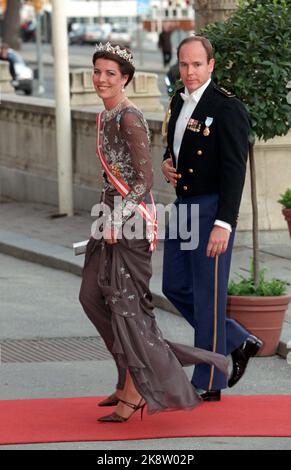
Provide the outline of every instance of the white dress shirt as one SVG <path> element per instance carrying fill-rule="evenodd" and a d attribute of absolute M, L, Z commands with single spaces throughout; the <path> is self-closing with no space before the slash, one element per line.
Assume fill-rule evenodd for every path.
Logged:
<path fill-rule="evenodd" d="M 187 124 L 204 92 L 212 80 L 210 78 L 206 83 L 196 90 L 190 94 L 185 86 L 185 93 L 179 93 L 184 101 L 184 102 L 177 120 L 176 122 L 173 147 L 176 160 L 176 164 L 177 163 L 182 140 Z"/>
<path fill-rule="evenodd" d="M 177 120 L 176 123 L 174 137 L 173 147 L 174 153 L 176 160 L 176 168 L 178 165 L 178 161 L 180 149 L 185 130 L 186 130 L 187 124 L 204 92 L 212 80 L 208 78 L 207 82 L 190 94 L 187 88 L 185 86 L 185 93 L 180 93 L 180 94 L 184 102 Z M 219 220 L 215 220 L 214 225 L 216 225 L 226 229 L 232 231 L 231 225 L 226 222 Z"/>

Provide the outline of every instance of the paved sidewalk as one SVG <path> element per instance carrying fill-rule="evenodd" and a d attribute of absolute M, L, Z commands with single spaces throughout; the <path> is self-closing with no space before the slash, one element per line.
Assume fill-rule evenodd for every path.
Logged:
<path fill-rule="evenodd" d="M 89 239 L 91 225 L 94 221 L 89 212 L 78 212 L 72 217 L 55 218 L 58 212 L 56 207 L 34 203 L 20 203 L 2 199 L 0 203 L 0 252 L 6 254 L 79 275 L 81 275 L 84 257 L 82 255 L 77 257 L 73 255 L 72 244 L 77 241 Z M 288 291 L 291 295 L 291 241 L 289 245 L 265 245 L 260 247 L 260 257 L 261 267 L 267 267 L 267 275 L 285 280 L 289 283 Z M 163 295 L 161 289 L 163 243 L 159 242 L 157 251 L 153 256 L 153 273 L 151 285 L 155 306 L 177 314 L 174 308 Z M 231 270 L 231 276 L 238 272 L 245 273 L 249 271 L 252 254 L 251 246 L 234 246 Z M 281 354 L 286 355 L 286 343 L 291 340 L 291 302 L 284 323 L 279 350 Z"/>

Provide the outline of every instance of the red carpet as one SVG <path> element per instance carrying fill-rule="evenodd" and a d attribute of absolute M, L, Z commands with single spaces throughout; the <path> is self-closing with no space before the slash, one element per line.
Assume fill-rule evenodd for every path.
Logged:
<path fill-rule="evenodd" d="M 94 397 L 0 401 L 0 444 L 36 443 L 117 440 L 126 440 L 175 437 L 214 436 L 258 436 L 291 437 L 291 396 L 224 396 L 221 402 L 215 403 L 204 403 L 192 411 L 184 411 L 161 413 L 149 416 L 145 412 L 142 424 L 137 412 L 129 422 L 122 424 L 97 423 L 95 419 L 110 412 L 114 408 L 102 408 L 95 406 L 102 397 Z"/>

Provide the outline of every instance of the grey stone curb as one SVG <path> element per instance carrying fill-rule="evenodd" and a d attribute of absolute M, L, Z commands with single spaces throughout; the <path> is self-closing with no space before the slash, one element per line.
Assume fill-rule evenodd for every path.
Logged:
<path fill-rule="evenodd" d="M 66 247 L 62 247 L 35 239 L 30 238 L 26 236 L 4 230 L 0 230 L 0 253 L 15 257 L 27 261 L 74 274 L 78 276 L 82 276 L 82 271 L 84 259 L 82 255 L 77 257 L 73 255 L 73 250 Z M 152 277 L 151 287 L 154 305 L 157 307 L 172 313 L 179 315 L 177 311 L 167 299 L 155 289 L 155 287 L 157 276 Z"/>
<path fill-rule="evenodd" d="M 82 260 L 75 260 L 71 250 L 65 247 L 62 247 L 45 242 L 12 232 L 0 230 L 0 253 L 15 257 L 17 258 L 67 272 L 81 276 L 82 272 Z"/>

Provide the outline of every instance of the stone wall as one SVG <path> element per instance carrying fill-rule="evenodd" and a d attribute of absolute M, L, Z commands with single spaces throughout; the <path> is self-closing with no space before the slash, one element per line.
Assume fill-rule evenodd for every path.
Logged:
<path fill-rule="evenodd" d="M 1 94 L 4 93 L 14 93 L 14 88 L 11 83 L 11 77 L 9 69 L 9 63 L 6 61 L 0 60 L 0 100 L 1 98 Z"/>
<path fill-rule="evenodd" d="M 0 194 L 22 201 L 36 201 L 58 205 L 57 170 L 54 101 L 15 95 L 3 95 L 0 107 Z M 286 224 L 281 214 L 281 206 L 276 202 L 279 196 L 291 183 L 291 133 L 289 135 L 266 142 L 259 142 L 255 148 L 257 171 L 257 185 L 259 204 L 259 226 L 262 231 L 277 230 L 286 230 Z M 101 185 L 101 170 L 95 154 L 95 119 L 96 107 L 72 109 L 73 137 L 74 199 L 76 210 L 81 209 L 90 211 L 92 206 L 99 200 Z M 172 188 L 166 183 L 160 171 L 160 165 L 164 146 L 160 131 L 163 115 L 156 113 L 145 113 L 152 135 L 152 155 L 154 171 L 154 193 L 156 201 L 167 204 L 172 201 L 174 196 Z M 251 228 L 251 210 L 249 177 L 247 176 L 240 213 L 238 230 L 248 232 Z"/>
<path fill-rule="evenodd" d="M 156 112 L 163 112 L 163 107 L 160 102 L 161 93 L 158 87 L 158 78 L 157 74 L 146 72 L 136 72 L 132 80 L 126 88 L 126 96 L 139 108 L 145 111 Z M 102 105 L 102 101 L 96 94 L 92 81 L 92 69 L 75 69 L 70 72 L 70 86 L 71 106 L 75 106 Z"/>
<path fill-rule="evenodd" d="M 0 194 L 19 200 L 36 201 L 53 204 L 58 204 L 56 140 L 54 101 L 17 95 L 2 95 L 2 101 L 0 107 Z M 90 210 L 93 204 L 99 200 L 101 184 L 100 168 L 95 153 L 95 119 L 97 106 L 82 108 L 72 108 L 73 161 L 74 177 L 74 197 L 75 209 L 81 209 Z M 159 174 L 160 162 L 163 146 L 160 136 L 160 127 L 163 113 L 147 113 L 154 145 L 153 156 L 157 178 L 156 185 L 160 190 L 157 199 L 162 202 L 172 197 L 168 193 L 168 186 Z"/>

